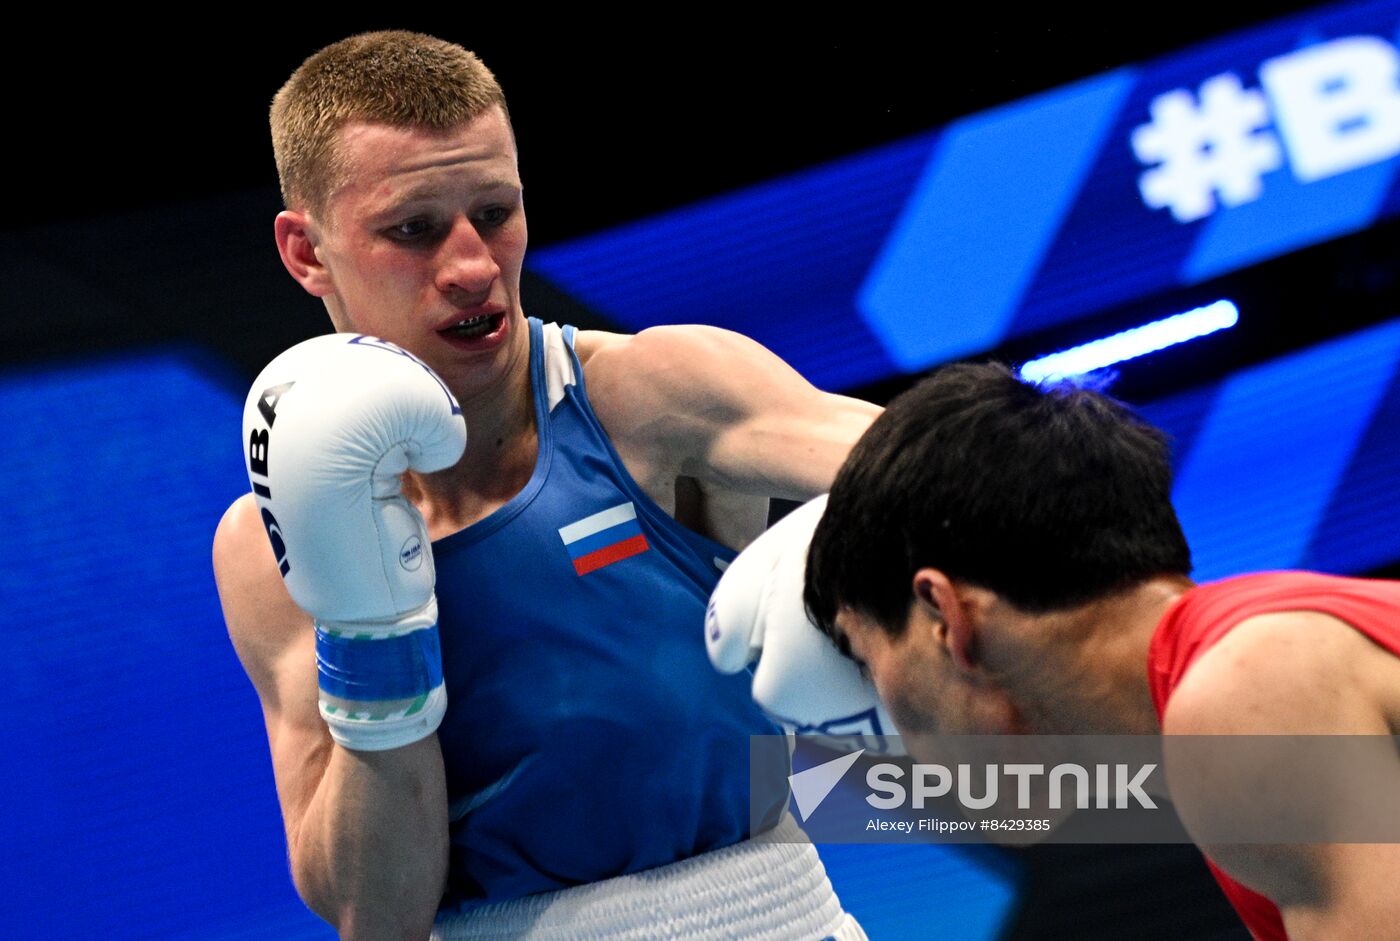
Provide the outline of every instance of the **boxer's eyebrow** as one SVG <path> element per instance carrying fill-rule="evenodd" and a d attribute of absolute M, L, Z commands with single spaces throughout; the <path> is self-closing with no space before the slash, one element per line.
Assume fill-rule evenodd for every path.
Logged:
<path fill-rule="evenodd" d="M 486 181 L 477 186 L 476 190 L 478 194 L 497 195 L 507 195 L 514 199 L 523 193 L 523 186 L 517 181 L 506 178 L 499 178 Z"/>
<path fill-rule="evenodd" d="M 435 203 L 450 197 L 453 187 L 445 187 L 438 183 L 409 184 L 404 190 L 389 195 L 378 207 L 371 209 L 370 218 L 375 221 L 401 213 L 420 204 Z M 483 195 L 509 194 L 510 198 L 517 198 L 524 190 L 518 182 L 502 176 L 470 186 L 473 198 Z"/>
<path fill-rule="evenodd" d="M 400 211 L 404 207 L 419 203 L 432 201 L 433 197 L 428 191 L 418 193 L 411 193 L 397 194 L 378 203 L 371 210 L 371 215 L 376 217 Z"/>

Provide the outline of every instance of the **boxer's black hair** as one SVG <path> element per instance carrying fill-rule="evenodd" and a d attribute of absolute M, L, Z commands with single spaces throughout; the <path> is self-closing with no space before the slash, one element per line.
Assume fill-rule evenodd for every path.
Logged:
<path fill-rule="evenodd" d="M 1024 381 L 1004 366 L 959 364 L 943 368 L 892 401 L 857 444 L 838 474 L 808 556 L 805 600 L 813 620 L 839 641 L 833 622 L 842 605 L 872 618 L 893 635 L 902 633 L 912 599 L 912 577 L 917 570 L 932 566 L 950 577 L 993 590 L 1022 610 L 1037 613 L 1073 607 L 1161 574 L 1189 574 L 1190 551 L 1170 500 L 1172 477 L 1166 436 L 1123 404 L 1099 392 L 1065 383 L 1043 386 Z"/>

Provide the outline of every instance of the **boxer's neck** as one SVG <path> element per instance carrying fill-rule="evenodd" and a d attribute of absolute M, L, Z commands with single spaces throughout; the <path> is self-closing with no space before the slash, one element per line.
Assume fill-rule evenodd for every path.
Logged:
<path fill-rule="evenodd" d="M 520 354 L 513 357 L 502 381 L 466 394 L 454 389 L 467 426 L 469 442 L 461 460 L 451 468 L 430 475 L 405 474 L 405 494 L 425 516 L 431 538 L 436 539 L 466 527 L 490 514 L 520 492 L 532 476 L 538 455 L 538 435 L 529 365 L 528 340 Z"/>
<path fill-rule="evenodd" d="M 1005 678 L 1031 731 L 1064 734 L 1157 734 L 1160 730 L 1148 682 L 1147 655 L 1153 633 L 1170 604 L 1191 586 L 1181 578 L 1151 579 L 1125 592 L 1068 611 L 1035 618 L 1035 657 L 1024 660 L 1035 667 Z"/>

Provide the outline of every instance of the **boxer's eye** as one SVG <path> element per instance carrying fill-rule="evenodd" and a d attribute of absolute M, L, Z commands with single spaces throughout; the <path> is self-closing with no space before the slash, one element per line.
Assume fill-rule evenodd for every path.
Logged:
<path fill-rule="evenodd" d="M 412 242 L 422 239 L 431 233 L 433 228 L 429 219 L 415 218 L 391 227 L 385 232 L 389 237 L 401 242 Z"/>
<path fill-rule="evenodd" d="M 504 225 L 509 219 L 513 213 L 513 206 L 492 206 L 480 213 L 477 217 L 482 224 L 494 228 Z"/>

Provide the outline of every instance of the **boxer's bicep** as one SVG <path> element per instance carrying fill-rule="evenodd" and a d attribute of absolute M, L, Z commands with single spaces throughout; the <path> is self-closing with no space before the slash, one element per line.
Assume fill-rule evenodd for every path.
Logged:
<path fill-rule="evenodd" d="M 1382 712 L 1357 679 L 1357 658 L 1366 654 L 1368 641 L 1337 619 L 1314 612 L 1285 612 L 1255 617 L 1237 626 L 1190 667 L 1168 702 L 1163 719 L 1167 773 L 1174 805 L 1201 848 L 1229 875 L 1277 903 L 1287 920 L 1336 919 L 1341 903 L 1353 908 L 1363 896 L 1367 867 L 1352 844 L 1298 841 L 1287 834 L 1326 832 L 1323 820 L 1334 819 L 1339 834 L 1350 824 L 1342 817 L 1327 817 L 1357 803 L 1358 769 L 1332 766 L 1312 743 L 1319 736 L 1366 737 L 1381 744 L 1389 731 Z M 1390 749 L 1357 751 L 1354 759 L 1365 763 L 1366 793 L 1375 794 L 1378 774 L 1385 777 L 1391 794 L 1400 794 L 1400 763 Z M 1217 736 L 1251 736 L 1235 743 L 1221 742 Z M 1246 835 L 1247 840 L 1219 838 L 1231 833 Z M 1279 842 L 1263 842 L 1273 833 L 1281 834 Z M 1323 937 L 1311 929 L 1299 937 Z"/>
<path fill-rule="evenodd" d="M 701 326 L 655 327 L 599 352 L 590 364 L 591 397 L 607 428 L 635 449 L 675 463 L 675 471 L 705 483 L 745 493 L 802 500 L 827 490 L 853 444 L 881 411 L 875 404 L 819 391 L 784 361 L 753 340 L 731 331 Z"/>
<path fill-rule="evenodd" d="M 1400 843 L 1339 843 L 1316 847 L 1311 863 L 1323 888 L 1313 900 L 1291 900 L 1280 905 L 1281 914 L 1290 938 L 1300 941 L 1328 941 L 1339 938 L 1360 938 L 1400 941 L 1400 896 L 1394 889 L 1395 872 L 1400 871 Z"/>
<path fill-rule="evenodd" d="M 698 384 L 710 401 L 701 403 L 702 410 L 718 401 L 733 411 L 733 420 L 709 425 L 697 476 L 731 484 L 735 489 L 800 500 L 828 491 L 852 447 L 882 410 L 865 401 L 821 391 L 763 346 L 734 333 L 717 339 L 708 374 L 712 381 Z M 742 368 L 726 369 L 728 361 Z"/>
<path fill-rule="evenodd" d="M 860 400 L 824 393 L 809 386 L 803 390 L 771 390 L 772 395 L 750 399 L 750 409 L 743 417 L 727 425 L 715 428 L 698 475 L 708 474 L 718 481 L 730 481 L 735 489 L 803 500 L 828 491 L 852 447 L 879 413 L 879 408 Z"/>
<path fill-rule="evenodd" d="M 297 607 L 285 589 L 254 501 L 249 494 L 231 506 L 216 530 L 213 553 L 216 582 L 230 639 L 259 699 L 265 721 L 277 790 L 289 836 L 293 834 L 322 777 L 332 744 L 318 708 L 314 638 L 310 616 Z"/>

